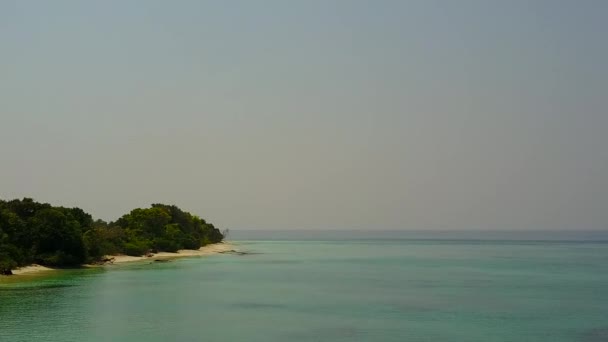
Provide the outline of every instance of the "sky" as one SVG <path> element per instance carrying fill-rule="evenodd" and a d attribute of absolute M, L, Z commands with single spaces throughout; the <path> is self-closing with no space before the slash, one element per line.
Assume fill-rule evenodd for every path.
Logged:
<path fill-rule="evenodd" d="M 608 1 L 484 1 L 358 1 L 354 0 L 292 1 L 34 1 L 0 0 L 0 199 L 28 197 L 58 205 L 81 207 L 97 218 L 114 220 L 132 209 L 155 203 L 175 204 L 225 229 L 529 230 L 608 229 Z"/>

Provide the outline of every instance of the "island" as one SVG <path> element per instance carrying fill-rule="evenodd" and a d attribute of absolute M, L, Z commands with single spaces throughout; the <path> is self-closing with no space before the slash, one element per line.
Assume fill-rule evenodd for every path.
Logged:
<path fill-rule="evenodd" d="M 102 263 L 112 259 L 107 256 L 123 255 L 137 257 L 161 253 L 175 253 L 181 250 L 197 250 L 204 246 L 223 242 L 224 234 L 212 224 L 173 205 L 153 204 L 148 208 L 135 208 L 112 223 L 94 218 L 79 207 L 69 208 L 37 202 L 30 198 L 7 200 L 0 200 L 0 275 L 10 275 L 15 268 L 35 264 L 50 267 L 76 267 L 86 264 Z"/>

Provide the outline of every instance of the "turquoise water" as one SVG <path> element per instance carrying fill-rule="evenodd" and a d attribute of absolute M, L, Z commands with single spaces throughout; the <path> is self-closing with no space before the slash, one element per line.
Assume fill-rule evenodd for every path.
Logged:
<path fill-rule="evenodd" d="M 30 281 L 0 283 L 0 341 L 395 341 L 608 341 L 608 243 L 600 241 L 551 240 L 467 239 L 386 236 L 380 240 L 371 240 L 369 235 L 346 241 L 330 234 L 311 240 L 308 235 L 252 234 L 236 234 L 239 249 L 256 253 L 248 255 L 219 255 L 203 258 L 183 259 L 167 263 L 115 266 L 104 269 L 65 271 Z"/>

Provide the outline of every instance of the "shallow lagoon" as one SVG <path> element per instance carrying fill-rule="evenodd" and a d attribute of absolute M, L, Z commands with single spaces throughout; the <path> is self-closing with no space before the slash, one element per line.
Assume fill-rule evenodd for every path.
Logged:
<path fill-rule="evenodd" d="M 22 281 L 1 281 L 0 286 L 0 341 L 344 341 L 608 341 L 608 244 L 600 241 L 564 239 L 555 240 L 490 238 L 482 239 L 402 237 L 387 234 L 384 239 L 366 236 L 347 240 L 341 232 L 338 237 L 322 234 L 307 240 L 291 233 L 284 236 L 257 234 L 236 234 L 239 249 L 256 253 L 245 255 L 223 255 L 177 260 L 167 263 L 143 263 L 102 269 L 62 271 Z"/>

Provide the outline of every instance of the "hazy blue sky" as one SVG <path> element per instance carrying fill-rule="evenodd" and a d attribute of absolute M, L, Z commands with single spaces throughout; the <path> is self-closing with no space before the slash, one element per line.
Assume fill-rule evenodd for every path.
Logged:
<path fill-rule="evenodd" d="M 113 220 L 132 208 L 156 202 L 172 203 L 199 214 L 223 228 L 310 229 L 608 229 L 608 1 L 254 1 L 0 1 L 0 198 L 29 197 L 66 206 L 80 206 L 100 219 Z"/>

